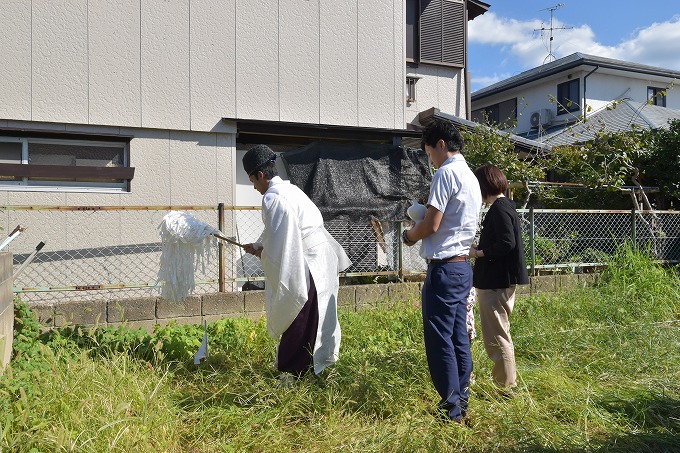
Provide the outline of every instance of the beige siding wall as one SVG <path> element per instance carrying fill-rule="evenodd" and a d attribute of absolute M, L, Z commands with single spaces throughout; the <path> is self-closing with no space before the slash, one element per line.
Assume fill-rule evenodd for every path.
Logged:
<path fill-rule="evenodd" d="M 31 119 L 31 3 L 20 0 L 5 0 L 0 3 L 0 20 L 2 24 L 0 28 L 0 99 L 0 118 Z M 6 20 L 11 20 L 11 24 L 5 24 Z"/>
<path fill-rule="evenodd" d="M 88 72 L 88 17 L 86 0 L 38 0 L 32 5 L 31 26 L 31 42 L 22 44 L 31 48 L 31 91 L 32 121 L 54 121 L 56 117 L 61 122 L 89 123 Z M 3 22 L 7 22 L 9 18 L 3 18 Z"/>
<path fill-rule="evenodd" d="M 142 126 L 165 129 L 190 129 L 190 64 L 189 3 L 185 0 L 167 0 L 163 2 L 143 2 L 141 16 L 141 82 Z"/>
<path fill-rule="evenodd" d="M 419 112 L 435 107 L 439 108 L 442 112 L 460 117 L 466 118 L 465 84 L 462 69 L 456 68 L 427 65 L 421 65 L 416 68 L 407 68 L 407 74 L 421 77 L 416 84 L 416 98 L 415 102 L 407 104 L 405 112 L 407 122 L 413 121 L 417 116 Z"/>
<path fill-rule="evenodd" d="M 236 39 L 235 35 L 236 9 L 236 1 L 192 0 L 190 29 L 191 39 L 191 70 L 190 74 L 191 118 L 192 130 L 212 130 L 222 117 L 234 117 L 236 113 L 236 64 L 235 53 Z"/>
<path fill-rule="evenodd" d="M 88 7 L 88 27 L 94 35 L 89 41 L 89 122 L 96 124 L 142 125 L 141 84 L 140 60 L 141 56 L 140 35 L 140 0 L 111 0 L 99 3 L 94 7 Z"/>
<path fill-rule="evenodd" d="M 361 2 L 359 6 L 358 21 L 358 45 L 359 51 L 358 68 L 359 74 L 358 101 L 359 125 L 372 125 L 380 127 L 391 127 L 395 126 L 394 96 L 393 75 L 405 60 L 395 61 L 393 48 L 401 42 L 401 35 L 397 38 L 392 27 L 394 6 L 392 0 L 374 0 L 369 2 Z"/>
<path fill-rule="evenodd" d="M 323 124 L 354 125 L 358 124 L 358 112 L 357 108 L 358 90 L 358 47 L 346 43 L 356 43 L 357 32 L 358 28 L 357 17 L 357 0 L 339 0 L 331 2 L 322 2 L 320 13 L 320 74 L 321 78 L 319 86 L 321 107 L 319 122 Z M 342 23 L 342 27 L 334 26 L 338 23 Z"/>
<path fill-rule="evenodd" d="M 88 0 L 37 0 L 30 2 L 7 0 L 0 3 L 0 119 L 180 130 L 212 131 L 222 117 L 231 117 L 391 128 L 404 128 L 404 9 L 402 0 L 340 0 L 333 2 L 306 0 L 242 0 L 236 1 L 198 0 L 168 0 L 161 2 L 126 0 L 95 2 Z M 445 112 L 453 109 L 440 105 Z"/>
<path fill-rule="evenodd" d="M 235 141 L 234 134 L 226 130 L 218 133 L 95 126 L 51 123 L 52 129 L 65 131 L 112 134 L 120 134 L 134 137 L 129 144 L 131 166 L 136 168 L 129 193 L 83 193 L 54 191 L 44 192 L 20 191 L 0 191 L 0 201 L 4 205 L 110 205 L 114 206 L 157 205 L 215 205 L 219 203 L 232 204 L 234 199 L 233 176 L 234 169 Z M 42 123 L 36 124 L 20 121 L 0 121 L 0 126 L 25 129 L 45 127 Z"/>
<path fill-rule="evenodd" d="M 320 6 L 319 2 L 311 1 L 302 2 L 296 1 L 293 8 L 284 6 L 279 10 L 279 84 L 280 120 L 292 122 L 315 123 L 320 123 L 320 92 L 319 88 L 320 56 Z"/>

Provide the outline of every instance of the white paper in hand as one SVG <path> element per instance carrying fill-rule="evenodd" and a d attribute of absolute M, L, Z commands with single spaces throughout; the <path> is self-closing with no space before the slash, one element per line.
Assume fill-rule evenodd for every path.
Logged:
<path fill-rule="evenodd" d="M 407 210 L 407 214 L 413 221 L 418 222 L 422 221 L 425 217 L 427 211 L 427 207 L 421 204 L 414 200 L 411 206 Z"/>

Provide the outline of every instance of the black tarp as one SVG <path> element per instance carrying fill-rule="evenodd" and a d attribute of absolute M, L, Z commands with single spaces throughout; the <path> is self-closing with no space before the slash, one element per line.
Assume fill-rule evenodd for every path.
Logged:
<path fill-rule="evenodd" d="M 427 157 L 423 151 L 399 146 L 378 144 L 325 142 L 321 141 L 312 143 L 303 147 L 283 154 L 283 159 L 291 182 L 301 188 L 320 209 L 325 220 L 344 218 L 355 220 L 374 218 L 383 221 L 401 221 L 406 219 L 406 210 L 413 200 L 427 200 L 431 178 Z"/>

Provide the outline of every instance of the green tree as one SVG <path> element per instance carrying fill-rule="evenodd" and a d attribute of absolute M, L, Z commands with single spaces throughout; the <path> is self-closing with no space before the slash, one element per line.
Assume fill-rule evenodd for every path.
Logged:
<path fill-rule="evenodd" d="M 504 172 L 509 181 L 521 182 L 525 190 L 523 204 L 526 204 L 532 192 L 528 183 L 544 179 L 545 175 L 543 157 L 539 154 L 523 156 L 519 154 L 510 138 L 510 134 L 492 126 L 480 125 L 472 129 L 460 130 L 465 142 L 465 158 L 472 169 L 476 169 L 482 165 L 489 163 L 495 165 Z"/>
<path fill-rule="evenodd" d="M 605 130 L 598 130 L 595 139 L 581 144 L 552 149 L 552 165 L 568 176 L 570 182 L 578 182 L 593 188 L 605 188 L 611 191 L 622 191 L 630 196 L 634 209 L 651 211 L 666 206 L 659 206 L 651 200 L 644 187 L 659 187 L 663 196 L 670 201 L 677 203 L 680 197 L 680 173 L 676 170 L 680 164 L 680 121 L 671 121 L 668 129 L 651 130 L 635 127 L 631 131 L 616 133 Z M 649 216 L 639 215 L 638 220 L 655 240 L 651 242 L 651 252 L 661 259 L 662 241 L 666 236 L 662 223 L 653 211 Z"/>
<path fill-rule="evenodd" d="M 660 129 L 651 135 L 651 142 L 650 147 L 652 151 L 643 162 L 643 175 L 646 185 L 658 186 L 665 198 L 668 204 L 672 207 L 680 206 L 680 165 L 680 120 L 674 120 L 669 123 L 669 129 Z"/>
<path fill-rule="evenodd" d="M 652 209 L 652 205 L 643 188 L 646 182 L 643 178 L 643 164 L 650 159 L 654 152 L 650 131 L 635 126 L 631 131 L 620 133 L 611 132 L 601 127 L 595 134 L 595 139 L 584 143 L 553 148 L 549 165 L 552 169 L 565 176 L 568 182 L 579 183 L 592 188 L 602 188 L 614 191 L 622 191 L 625 185 L 634 187 L 626 190 L 630 195 L 635 209 Z"/>

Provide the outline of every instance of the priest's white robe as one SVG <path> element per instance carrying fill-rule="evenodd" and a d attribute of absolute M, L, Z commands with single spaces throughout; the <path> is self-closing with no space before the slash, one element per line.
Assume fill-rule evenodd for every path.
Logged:
<path fill-rule="evenodd" d="M 295 319 L 307 301 L 311 274 L 317 290 L 319 319 L 313 354 L 314 373 L 318 373 L 338 360 L 341 335 L 337 314 L 337 298 L 339 286 L 338 273 L 352 264 L 343 249 L 324 227 L 321 212 L 302 190 L 277 176 L 272 179 L 262 202 L 262 217 L 265 227 L 263 236 L 261 260 L 266 278 L 265 288 L 267 327 L 271 338 L 278 340 Z"/>

